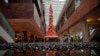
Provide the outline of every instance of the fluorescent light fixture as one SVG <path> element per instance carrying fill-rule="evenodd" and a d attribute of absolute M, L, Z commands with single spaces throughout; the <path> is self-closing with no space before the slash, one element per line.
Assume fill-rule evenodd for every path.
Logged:
<path fill-rule="evenodd" d="M 91 22 L 93 20 L 91 18 L 86 20 L 87 22 Z"/>
<path fill-rule="evenodd" d="M 61 1 L 66 1 L 64 0 L 58 0 Z"/>
<path fill-rule="evenodd" d="M 7 3 L 8 3 L 8 0 L 3 0 Z"/>
<path fill-rule="evenodd" d="M 100 18 L 97 19 L 100 21 Z"/>

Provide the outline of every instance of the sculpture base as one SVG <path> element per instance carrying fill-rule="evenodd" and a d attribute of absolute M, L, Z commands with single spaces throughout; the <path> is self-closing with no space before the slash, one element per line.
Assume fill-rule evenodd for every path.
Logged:
<path fill-rule="evenodd" d="M 58 36 L 56 35 L 52 36 L 45 36 L 45 38 L 58 38 Z"/>
<path fill-rule="evenodd" d="M 57 38 L 53 38 L 49 37 L 44 39 L 46 40 L 44 41 L 49 42 L 58 42 L 60 40 Z"/>

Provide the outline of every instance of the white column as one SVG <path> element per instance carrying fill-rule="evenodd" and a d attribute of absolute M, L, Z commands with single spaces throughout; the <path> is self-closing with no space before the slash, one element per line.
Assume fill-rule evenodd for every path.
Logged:
<path fill-rule="evenodd" d="M 62 40 L 63 36 L 61 34 L 59 37 L 60 42 L 63 42 L 63 38 Z"/>
<path fill-rule="evenodd" d="M 71 42 L 71 39 L 69 31 L 67 31 L 68 42 Z"/>
<path fill-rule="evenodd" d="M 89 33 L 88 26 L 86 22 L 87 21 L 82 21 L 82 26 L 79 27 L 82 27 L 82 32 L 83 38 L 83 42 L 89 42 Z"/>

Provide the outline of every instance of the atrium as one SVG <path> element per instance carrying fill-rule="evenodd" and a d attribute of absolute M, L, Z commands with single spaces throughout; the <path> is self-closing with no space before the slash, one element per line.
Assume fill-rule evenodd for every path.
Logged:
<path fill-rule="evenodd" d="M 0 56 L 100 56 L 100 17 L 100 0 L 0 0 Z"/>

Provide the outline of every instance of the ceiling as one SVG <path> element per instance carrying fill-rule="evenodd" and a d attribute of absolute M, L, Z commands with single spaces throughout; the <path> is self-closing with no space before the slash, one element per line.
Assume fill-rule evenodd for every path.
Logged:
<path fill-rule="evenodd" d="M 42 35 L 42 33 L 38 31 L 42 31 L 40 30 L 39 30 L 37 25 L 35 24 L 37 23 L 34 23 L 33 19 L 26 19 L 28 18 L 24 19 L 26 18 L 22 19 L 21 18 L 19 19 L 8 19 L 8 20 L 10 24 L 14 30 L 20 33 L 20 32 L 27 31 L 28 34 L 27 34 L 29 38 L 31 35 L 32 34 L 38 35 L 38 37 L 41 37 Z"/>
<path fill-rule="evenodd" d="M 35 3 L 9 3 L 11 4 L 7 3 L 9 4 L 4 4 L 1 8 L 1 10 L 4 15 L 7 19 L 10 24 L 14 30 L 15 31 L 19 32 L 26 31 L 28 32 L 28 37 L 30 37 L 30 34 L 33 34 L 37 36 L 38 37 L 43 37 L 43 34 L 37 25 L 35 21 L 33 16 L 34 12 L 33 13 L 34 9 L 34 8 L 33 4 Z"/>
<path fill-rule="evenodd" d="M 33 11 L 34 7 L 33 9 L 33 3 L 14 3 L 10 4 L 6 4 L 2 6 L 2 11 L 4 15 L 8 18 L 32 18 L 33 16 Z"/>
<path fill-rule="evenodd" d="M 96 28 L 100 28 L 100 7 L 98 7 L 95 9 L 94 10 L 87 18 L 87 22 L 90 27 Z"/>
<path fill-rule="evenodd" d="M 45 13 L 45 18 L 47 26 L 48 26 L 49 22 L 48 24 L 49 20 L 49 10 L 50 4 L 52 4 L 53 12 L 53 23 L 55 26 L 58 20 L 58 16 L 59 17 L 62 10 L 65 2 L 67 0 L 43 0 L 44 7 Z"/>

